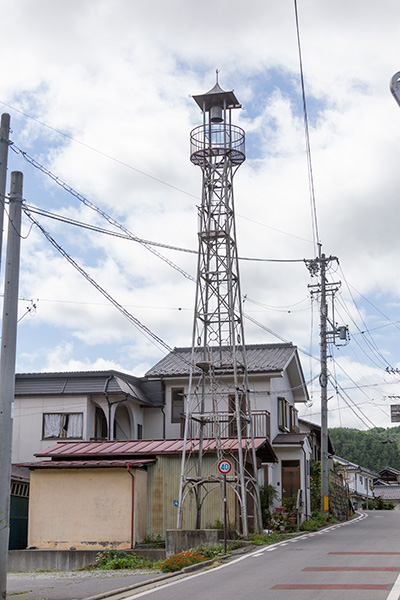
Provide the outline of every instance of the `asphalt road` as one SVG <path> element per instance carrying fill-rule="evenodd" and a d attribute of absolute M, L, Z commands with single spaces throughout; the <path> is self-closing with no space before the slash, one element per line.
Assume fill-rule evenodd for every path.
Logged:
<path fill-rule="evenodd" d="M 272 600 L 400 600 L 400 511 L 370 511 L 360 518 L 325 529 L 317 533 L 304 535 L 273 546 L 267 546 L 233 559 L 225 564 L 178 579 L 171 578 L 134 591 L 125 591 L 109 598 L 109 600 L 134 600 L 146 596 L 151 600 L 243 600 L 250 598 L 265 598 Z M 8 592 L 10 598 L 16 595 L 17 600 L 82 600 L 103 592 L 120 589 L 147 576 L 141 575 L 114 578 L 101 575 L 81 577 L 76 575 L 56 578 L 58 574 L 52 574 L 50 579 L 44 573 L 42 579 L 27 579 L 22 583 L 27 585 L 22 589 L 21 580 L 10 578 Z"/>
<path fill-rule="evenodd" d="M 400 592 L 400 511 L 371 511 L 360 519 L 334 526 L 317 533 L 299 537 L 272 547 L 263 547 L 258 551 L 243 556 L 223 566 L 189 576 L 178 581 L 170 581 L 155 589 L 137 593 L 124 595 L 125 600 L 137 600 L 145 595 L 151 600 L 243 600 L 249 598 L 264 598 L 274 600 L 398 600 Z"/>
<path fill-rule="evenodd" d="M 7 599 L 20 600 L 81 600 L 107 592 L 112 592 L 154 579 L 158 574 L 140 571 L 136 573 L 129 571 L 78 571 L 72 572 L 15 573 L 11 574 L 7 577 Z"/>

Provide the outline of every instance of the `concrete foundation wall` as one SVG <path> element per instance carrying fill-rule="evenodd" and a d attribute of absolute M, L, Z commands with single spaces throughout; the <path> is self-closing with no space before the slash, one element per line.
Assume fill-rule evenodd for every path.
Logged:
<path fill-rule="evenodd" d="M 184 551 L 188 550 L 201 544 L 211 545 L 220 543 L 223 539 L 223 530 L 217 529 L 184 530 L 172 529 L 174 530 L 166 530 L 166 556 L 167 558 L 172 555 Z"/>
<path fill-rule="evenodd" d="M 88 550 L 77 550 L 73 551 L 55 550 L 14 550 L 8 552 L 8 572 L 18 572 L 35 571 L 39 569 L 47 570 L 68 571 L 72 571 L 93 563 L 95 562 L 98 551 Z M 165 549 L 140 548 L 132 551 L 128 550 L 123 551 L 129 554 L 132 553 L 145 557 L 153 558 L 155 560 L 165 559 Z"/>

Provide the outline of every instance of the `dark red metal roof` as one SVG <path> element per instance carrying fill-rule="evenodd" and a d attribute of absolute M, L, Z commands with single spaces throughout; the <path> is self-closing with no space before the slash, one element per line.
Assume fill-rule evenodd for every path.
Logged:
<path fill-rule="evenodd" d="M 23 463 L 17 466 L 27 467 L 31 469 L 52 468 L 85 468 L 120 467 L 128 468 L 126 467 L 139 468 L 157 462 L 157 459 L 154 458 L 150 459 L 146 459 L 134 460 L 130 459 L 124 460 L 70 460 L 72 461 L 65 460 L 57 461 L 51 460 L 27 463 Z"/>
<path fill-rule="evenodd" d="M 75 459 L 79 457 L 89 459 L 101 459 L 113 457 L 136 457 L 140 455 L 180 454 L 183 450 L 183 439 L 170 439 L 168 440 L 147 440 L 125 441 L 83 442 L 60 442 L 41 452 L 34 454 L 38 457 L 44 457 L 63 460 L 69 458 Z M 276 462 L 277 458 L 267 438 L 255 438 L 255 452 L 262 452 L 262 459 L 266 462 Z M 236 452 L 238 448 L 238 440 L 233 438 L 221 440 L 223 452 Z M 216 440 L 206 438 L 203 442 L 203 451 L 211 452 L 216 450 Z M 199 440 L 187 443 L 186 449 L 197 453 L 199 446 Z M 242 441 L 243 448 L 245 448 L 246 440 Z"/>

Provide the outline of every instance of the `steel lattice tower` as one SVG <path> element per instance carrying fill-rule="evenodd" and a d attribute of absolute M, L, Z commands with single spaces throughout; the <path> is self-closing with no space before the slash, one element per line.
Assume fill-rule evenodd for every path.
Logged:
<path fill-rule="evenodd" d="M 208 493 L 221 485 L 223 477 L 218 474 L 215 463 L 205 465 L 204 456 L 213 449 L 217 461 L 221 460 L 228 441 L 236 440 L 235 452 L 228 457 L 234 461 L 234 474 L 226 481 L 235 491 L 239 508 L 243 537 L 248 538 L 248 507 L 249 497 L 256 508 L 256 527 L 261 528 L 261 521 L 252 418 L 250 405 L 235 225 L 233 189 L 233 176 L 245 159 L 245 135 L 243 130 L 231 122 L 232 109 L 242 108 L 233 91 L 223 91 L 219 85 L 218 77 L 215 85 L 207 94 L 192 96 L 203 113 L 203 124 L 191 131 L 191 162 L 202 168 L 202 202 L 199 208 L 198 267 L 189 387 L 186 400 L 184 440 L 179 497 L 177 527 L 181 529 L 184 503 L 190 492 L 196 499 L 196 528 L 201 528 L 201 510 Z"/>

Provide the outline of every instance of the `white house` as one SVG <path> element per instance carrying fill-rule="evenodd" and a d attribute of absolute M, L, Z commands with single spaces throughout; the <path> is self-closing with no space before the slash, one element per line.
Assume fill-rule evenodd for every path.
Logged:
<path fill-rule="evenodd" d="M 332 456 L 336 467 L 342 475 L 344 480 L 348 485 L 350 496 L 355 509 L 361 508 L 364 503 L 368 509 L 368 502 L 374 500 L 373 484 L 374 480 L 377 476 L 377 474 L 368 469 L 337 456 Z"/>
<path fill-rule="evenodd" d="M 162 426 L 163 395 L 161 382 L 150 382 L 145 379 L 110 370 L 100 372 L 46 373 L 16 374 L 13 420 L 13 436 L 12 463 L 18 463 L 35 460 L 34 455 L 58 441 L 143 439 L 145 432 L 145 408 L 155 411 Z"/>
<path fill-rule="evenodd" d="M 300 488 L 302 495 L 304 515 L 309 517 L 310 511 L 309 470 L 312 453 L 308 432 L 300 433 L 296 404 L 306 402 L 309 398 L 297 350 L 292 344 L 259 344 L 245 346 L 250 389 L 250 398 L 255 436 L 268 438 L 278 459 L 276 463 L 264 464 L 259 472 L 260 484 L 270 483 L 277 489 L 280 498 L 295 496 Z M 188 392 L 191 348 L 176 348 L 147 372 L 145 377 L 152 381 L 162 381 L 165 389 L 165 438 L 182 438 L 186 396 Z M 146 427 L 147 437 L 158 437 L 161 432 L 161 423 L 154 418 Z M 229 402 L 227 397 L 226 409 L 229 413 Z"/>

